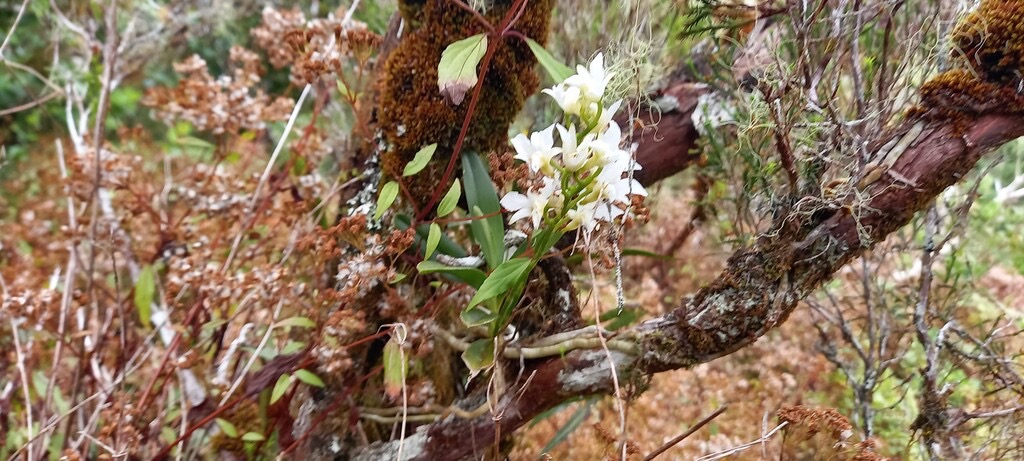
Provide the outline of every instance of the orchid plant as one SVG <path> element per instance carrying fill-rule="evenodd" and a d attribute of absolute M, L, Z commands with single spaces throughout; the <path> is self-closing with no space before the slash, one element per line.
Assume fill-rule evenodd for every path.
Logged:
<path fill-rule="evenodd" d="M 508 333 L 513 312 L 521 298 L 531 271 L 565 234 L 575 231 L 588 246 L 595 231 L 626 214 L 633 196 L 646 196 L 646 191 L 631 175 L 640 168 L 629 151 L 622 149 L 622 130 L 613 118 L 622 101 L 605 104 L 606 89 L 614 74 L 605 69 L 603 55 L 599 52 L 587 66 L 579 65 L 574 75 L 569 68 L 555 62 L 541 47 L 530 45 L 541 63 L 559 83 L 544 91 L 563 111 L 561 121 L 528 135 L 520 134 L 511 139 L 517 158 L 528 166 L 529 174 L 519 185 L 521 190 L 508 192 L 499 200 L 486 168 L 479 155 L 471 152 L 462 154 L 464 179 L 461 186 L 457 180 L 438 207 L 437 216 L 442 217 L 452 212 L 464 186 L 472 236 L 481 249 L 483 257 L 469 255 L 452 245 L 435 255 L 435 249 L 445 246 L 440 226 L 436 222 L 419 226 L 424 261 L 417 266 L 420 274 L 443 273 L 463 281 L 477 290 L 460 316 L 467 327 L 484 327 L 490 336 L 471 343 L 462 355 L 473 375 L 492 366 L 503 332 L 506 341 L 514 341 Z M 398 194 L 398 185 L 391 182 L 382 186 L 375 219 L 388 208 Z M 405 175 L 417 174 L 429 160 L 435 146 L 426 146 L 406 168 Z M 499 212 L 502 207 L 509 213 L 509 225 L 524 221 L 529 235 L 513 230 L 506 231 Z M 474 68 L 468 58 L 457 60 L 442 58 L 441 67 Z M 489 273 L 477 269 L 487 264 Z M 465 46 L 458 42 L 452 46 Z"/>
<path fill-rule="evenodd" d="M 646 196 L 646 191 L 631 175 L 640 168 L 629 152 L 621 148 L 622 132 L 613 116 L 620 106 L 621 100 L 606 106 L 603 100 L 607 86 L 613 75 L 604 68 L 603 55 L 599 53 L 587 66 L 577 66 L 577 73 L 543 92 L 551 97 L 563 111 L 562 121 L 529 135 L 519 134 L 510 141 L 516 152 L 515 158 L 529 166 L 532 186 L 520 191 L 507 192 L 499 203 L 510 213 L 509 224 L 525 220 L 532 226 L 532 233 L 527 244 L 514 249 L 513 256 L 496 268 L 481 285 L 463 315 L 463 319 L 487 320 L 493 335 L 505 330 L 514 308 L 519 302 L 530 272 L 565 233 L 576 231 L 588 246 L 594 232 L 604 223 L 610 223 L 627 212 L 632 196 Z M 559 134 L 556 145 L 555 130 Z"/>

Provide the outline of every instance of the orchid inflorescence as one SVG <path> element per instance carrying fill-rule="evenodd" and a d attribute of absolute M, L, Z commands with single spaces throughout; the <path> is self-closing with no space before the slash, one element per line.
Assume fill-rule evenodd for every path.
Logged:
<path fill-rule="evenodd" d="M 543 92 L 552 97 L 564 113 L 563 121 L 529 135 L 520 134 L 510 140 L 516 152 L 515 158 L 524 162 L 539 180 L 524 193 L 513 191 L 501 198 L 501 205 L 512 213 L 510 223 L 529 218 L 535 230 L 544 227 L 558 233 L 580 230 L 586 241 L 601 222 L 609 222 L 624 214 L 632 195 L 646 196 L 647 192 L 632 176 L 632 172 L 641 168 L 627 151 L 620 148 L 621 128 L 612 118 L 621 104 L 621 100 L 606 106 L 602 101 L 607 86 L 614 74 L 605 70 L 602 53 L 598 53 L 588 67 L 577 65 L 577 73 Z M 559 133 L 560 143 L 555 146 L 554 130 Z"/>

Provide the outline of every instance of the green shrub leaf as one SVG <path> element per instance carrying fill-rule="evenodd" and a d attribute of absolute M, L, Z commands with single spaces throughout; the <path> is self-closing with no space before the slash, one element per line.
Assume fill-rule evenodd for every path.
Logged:
<path fill-rule="evenodd" d="M 296 317 L 291 317 L 277 322 L 276 327 L 291 327 L 312 328 L 316 328 L 316 323 L 312 320 L 307 317 L 302 317 L 298 316 Z"/>
<path fill-rule="evenodd" d="M 451 186 L 440 202 L 437 209 L 437 216 L 442 217 L 446 216 L 454 211 L 458 201 L 461 197 L 461 185 L 460 181 L 457 177 Z"/>
<path fill-rule="evenodd" d="M 426 242 L 424 259 L 428 259 L 432 256 L 438 245 L 441 235 L 441 227 L 436 223 L 431 223 L 429 227 L 429 233 Z"/>
<path fill-rule="evenodd" d="M 405 167 L 403 171 L 403 176 L 406 177 L 417 174 L 425 168 L 431 159 L 437 147 L 437 143 L 433 143 L 422 148 L 416 153 L 412 161 L 409 162 Z"/>
<path fill-rule="evenodd" d="M 235 425 L 229 421 L 221 418 L 216 418 L 215 421 L 218 426 L 223 433 L 227 436 L 231 438 L 238 438 L 238 431 Z"/>
<path fill-rule="evenodd" d="M 275 403 L 283 396 L 290 386 L 291 382 L 291 375 L 286 373 L 280 376 L 277 381 L 271 393 L 271 397 L 270 402 L 271 404 Z"/>
<path fill-rule="evenodd" d="M 394 202 L 398 195 L 399 189 L 399 185 L 394 181 L 389 181 L 381 188 L 377 202 L 373 220 L 380 220 L 384 213 Z"/>
<path fill-rule="evenodd" d="M 265 438 L 262 434 L 255 432 L 248 432 L 243 434 L 241 438 L 243 441 L 250 442 L 261 442 L 265 440 Z"/>
<path fill-rule="evenodd" d="M 147 265 L 141 270 L 135 287 L 134 298 L 134 302 L 141 322 L 147 328 L 151 328 L 151 305 L 155 291 L 155 279 L 154 270 L 152 265 Z"/>
<path fill-rule="evenodd" d="M 438 87 L 442 95 L 453 104 L 457 106 L 463 101 L 466 92 L 477 84 L 477 66 L 484 55 L 487 47 L 487 37 L 483 34 L 477 34 L 450 44 L 443 52 L 438 67 Z"/>
<path fill-rule="evenodd" d="M 319 376 L 308 370 L 304 369 L 298 369 L 294 374 L 297 379 L 306 384 L 315 387 L 321 388 L 325 387 L 325 383 L 323 381 Z"/>

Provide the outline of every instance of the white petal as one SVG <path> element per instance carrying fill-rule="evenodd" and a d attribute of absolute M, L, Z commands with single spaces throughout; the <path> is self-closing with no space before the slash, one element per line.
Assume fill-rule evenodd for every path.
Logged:
<path fill-rule="evenodd" d="M 500 204 L 507 210 L 511 211 L 518 210 L 525 208 L 530 204 L 527 196 L 513 191 L 508 193 L 500 200 Z"/>

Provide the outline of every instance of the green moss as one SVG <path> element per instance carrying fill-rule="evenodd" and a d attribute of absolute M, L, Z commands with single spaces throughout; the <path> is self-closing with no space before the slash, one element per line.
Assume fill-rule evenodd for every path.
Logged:
<path fill-rule="evenodd" d="M 955 48 L 953 52 L 954 58 L 960 60 L 961 64 L 976 71 L 982 79 L 993 83 L 1012 84 L 1019 83 L 1024 73 L 1024 3 L 1019 0 L 984 0 L 977 9 L 960 22 L 954 30 L 951 38 Z"/>
<path fill-rule="evenodd" d="M 416 2 L 405 2 L 408 10 L 422 19 L 420 27 L 405 35 L 386 63 L 382 81 L 379 120 L 388 148 L 384 155 L 383 168 L 396 177 L 419 148 L 437 142 L 438 148 L 428 168 L 410 180 L 409 189 L 413 196 L 427 200 L 435 188 L 448 186 L 439 183 L 455 145 L 467 111 L 473 89 L 459 107 L 449 103 L 441 95 L 437 86 L 437 65 L 444 49 L 453 42 L 472 35 L 486 32 L 474 17 L 451 2 L 443 0 L 428 0 L 421 6 Z M 499 44 L 482 85 L 483 89 L 462 149 L 486 153 L 506 144 L 508 127 L 528 96 L 536 91 L 539 80 L 534 70 L 535 61 L 528 47 L 520 40 L 510 37 Z M 513 28 L 541 43 L 545 42 L 552 4 L 550 0 L 528 1 L 526 9 Z M 498 25 L 512 2 L 501 0 L 489 9 L 485 16 L 492 24 Z"/>

